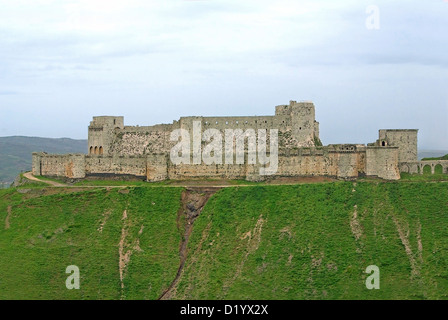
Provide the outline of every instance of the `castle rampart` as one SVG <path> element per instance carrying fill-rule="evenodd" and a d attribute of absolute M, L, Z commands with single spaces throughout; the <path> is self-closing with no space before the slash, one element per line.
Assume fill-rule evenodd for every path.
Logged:
<path fill-rule="evenodd" d="M 200 116 L 182 117 L 170 124 L 161 124 L 150 126 L 125 126 L 123 117 L 108 116 L 94 117 L 88 129 L 88 146 L 87 155 L 51 155 L 44 153 L 33 153 L 33 174 L 38 175 L 64 177 L 76 179 L 88 176 L 133 176 L 150 181 L 158 181 L 168 179 L 215 178 L 258 180 L 265 179 L 260 170 L 269 166 L 259 161 L 258 149 L 254 149 L 252 144 L 259 141 L 261 132 L 266 131 L 267 157 L 273 152 L 271 142 L 272 129 L 278 134 L 278 167 L 272 176 L 328 176 L 346 179 L 352 179 L 363 175 L 374 176 L 391 180 L 400 179 L 399 171 L 407 167 L 409 172 L 417 168 L 417 130 L 379 130 L 379 138 L 375 143 L 367 145 L 357 144 L 334 144 L 323 147 L 319 135 L 319 124 L 315 119 L 315 108 L 313 102 L 299 102 L 292 101 L 287 105 L 275 106 L 275 116 L 263 116 L 205 117 Z M 172 139 L 172 132 L 180 129 L 190 133 L 197 132 L 200 140 L 206 131 L 213 128 L 218 137 L 234 139 L 230 142 L 234 152 L 240 140 L 244 145 L 244 154 L 232 153 L 233 159 L 240 156 L 239 161 L 226 161 L 227 144 L 221 143 L 222 160 L 211 165 L 199 160 L 175 164 L 170 157 L 170 153 L 179 141 Z M 191 133 L 189 147 L 191 153 L 207 144 L 205 140 L 196 141 Z M 220 153 L 213 155 L 219 158 Z"/>

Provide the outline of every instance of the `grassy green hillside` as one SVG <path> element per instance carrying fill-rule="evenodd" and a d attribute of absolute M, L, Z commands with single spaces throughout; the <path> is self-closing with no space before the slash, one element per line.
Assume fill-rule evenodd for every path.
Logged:
<path fill-rule="evenodd" d="M 6 224 L 0 229 L 0 299 L 118 299 L 125 298 L 156 299 L 176 274 L 178 265 L 178 246 L 181 236 L 178 231 L 176 221 L 181 189 L 172 188 L 168 189 L 137 188 L 129 190 L 128 194 L 118 192 L 118 189 L 111 190 L 103 189 L 72 193 L 41 196 L 25 200 L 12 190 L 1 190 L 0 220 Z M 69 265 L 79 266 L 81 278 L 81 290 L 67 290 L 64 284 L 68 275 L 64 272 Z M 120 269 L 123 273 L 123 281 L 120 280 Z M 118 262 L 123 263 L 121 270 Z"/>
<path fill-rule="evenodd" d="M 183 269 L 168 296 L 177 299 L 448 299 L 448 184 L 443 182 L 400 182 L 388 183 L 366 182 L 336 182 L 332 183 L 276 186 L 238 186 L 221 189 L 211 197 L 194 223 L 187 247 L 188 255 Z M 59 299 L 158 299 L 174 280 L 180 263 L 179 249 L 184 237 L 184 222 L 178 218 L 183 188 L 135 186 L 127 188 L 43 188 L 38 185 L 20 193 L 14 189 L 0 190 L 0 299 L 36 298 Z M 70 265 L 78 265 L 81 275 L 81 290 L 67 290 L 65 268 Z M 376 264 L 380 270 L 380 290 L 369 290 L 365 288 L 366 268 Z"/>
<path fill-rule="evenodd" d="M 444 183 L 332 183 L 314 185 L 235 188 L 222 190 L 210 200 L 200 218 L 196 221 L 194 233 L 189 245 L 191 256 L 177 290 L 176 298 L 263 299 L 401 299 L 448 298 L 448 185 Z M 381 275 L 381 290 L 368 291 L 365 286 L 365 268 L 370 265 L 378 265 Z"/>
<path fill-rule="evenodd" d="M 440 158 L 447 154 L 448 154 L 448 150 L 431 150 L 419 149 L 418 154 L 418 159 L 421 160 L 436 158 Z"/>
<path fill-rule="evenodd" d="M 423 161 L 434 160 L 448 160 L 448 154 L 445 155 L 440 157 L 430 157 L 422 158 Z"/>
<path fill-rule="evenodd" d="M 50 138 L 29 137 L 19 136 L 14 136 L 10 137 L 0 137 L 0 189 L 2 184 L 10 185 L 13 182 L 15 177 L 22 171 L 29 171 L 31 168 L 31 156 L 32 152 L 37 152 L 44 151 L 50 153 L 86 153 L 87 149 L 87 140 L 75 140 L 67 138 L 54 139 Z"/>

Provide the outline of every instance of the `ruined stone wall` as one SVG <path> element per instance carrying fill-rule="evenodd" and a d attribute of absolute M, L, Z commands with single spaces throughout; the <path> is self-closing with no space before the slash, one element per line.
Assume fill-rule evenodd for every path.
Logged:
<path fill-rule="evenodd" d="M 124 156 L 139 156 L 156 153 L 168 153 L 174 145 L 174 142 L 170 142 L 170 134 L 172 130 L 150 131 L 137 131 L 130 129 L 116 130 L 113 143 L 111 149 L 111 155 Z"/>
<path fill-rule="evenodd" d="M 328 147 L 321 147 L 301 148 L 294 150 L 290 150 L 286 153 L 280 154 L 278 158 L 278 170 L 273 176 L 291 177 L 298 176 L 331 176 L 341 178 L 354 178 L 358 177 L 359 173 L 365 173 L 365 150 L 360 151 L 356 150 L 354 145 L 351 145 L 354 149 L 348 150 L 340 150 L 334 146 Z M 234 179 L 263 180 L 270 176 L 260 176 L 260 168 L 264 167 L 259 164 L 248 164 L 246 153 L 244 164 L 238 165 L 239 164 L 227 165 L 229 164 L 199 165 L 172 165 L 168 158 L 168 173 L 169 179 L 180 179 L 202 177 Z M 269 167 L 270 163 L 264 166 Z"/>
<path fill-rule="evenodd" d="M 272 176 L 259 175 L 261 166 L 258 160 L 255 165 L 248 162 L 248 156 L 246 152 L 243 164 L 217 164 L 207 165 L 203 163 L 199 165 L 192 164 L 184 164 L 176 165 L 172 163 L 168 154 L 156 154 L 137 156 L 56 155 L 39 154 L 33 155 L 33 173 L 50 176 L 56 176 L 72 178 L 81 178 L 92 175 L 102 176 L 115 175 L 129 175 L 138 177 L 151 181 L 159 181 L 169 179 L 219 178 L 232 179 L 263 180 Z M 296 176 L 329 176 L 347 179 L 355 178 L 362 174 L 372 175 L 387 179 L 398 179 L 398 149 L 393 147 L 368 147 L 366 151 L 362 146 L 352 145 L 331 145 L 326 147 L 299 148 L 279 155 L 278 160 L 278 170 L 273 176 L 291 177 Z M 263 167 L 270 167 L 269 163 Z"/>
<path fill-rule="evenodd" d="M 40 153 L 35 152 L 33 153 L 32 154 L 32 174 L 35 176 L 41 176 L 41 155 L 44 153 L 38 152 Z"/>
<path fill-rule="evenodd" d="M 356 152 L 351 151 L 349 152 L 335 152 L 331 155 L 334 155 L 337 169 L 338 169 L 337 174 L 337 178 L 354 178 L 358 177 L 358 162 L 357 164 L 358 157 Z"/>
<path fill-rule="evenodd" d="M 169 179 L 168 169 L 169 163 L 169 156 L 165 154 L 155 154 L 146 156 L 146 175 L 147 181 L 161 181 Z"/>
<path fill-rule="evenodd" d="M 358 171 L 359 175 L 365 175 L 366 173 L 366 146 L 364 145 L 358 145 L 356 146 L 357 152 L 357 166 L 358 164 L 357 171 Z"/>
<path fill-rule="evenodd" d="M 130 175 L 140 177 L 146 177 L 146 157 L 124 156 L 85 156 L 85 169 L 86 175 Z"/>
<path fill-rule="evenodd" d="M 388 147 L 368 146 L 366 150 L 366 174 L 370 176 L 377 176 L 384 179 L 391 180 L 395 180 L 400 179 L 398 164 L 398 153 L 399 149 L 396 147 Z"/>
<path fill-rule="evenodd" d="M 182 118 L 179 122 L 174 125 L 160 125 L 153 127 L 126 127 L 123 129 L 114 131 L 114 137 L 112 145 L 110 149 L 109 155 L 119 155 L 124 156 L 168 153 L 178 141 L 170 141 L 170 136 L 172 131 L 180 128 L 186 130 L 190 133 L 190 141 L 191 151 L 193 151 L 193 122 L 199 120 L 201 129 L 201 137 L 205 130 L 210 129 L 216 129 L 220 131 L 223 139 L 223 148 L 224 146 L 224 140 L 227 130 L 242 130 L 244 134 L 249 129 L 253 129 L 256 135 L 258 135 L 258 129 L 266 129 L 268 134 L 268 139 L 267 143 L 269 144 L 269 133 L 271 128 L 278 128 L 279 147 L 280 151 L 293 148 L 297 148 L 297 141 L 292 137 L 290 128 L 291 122 L 290 118 L 284 117 L 270 117 L 188 117 Z"/>
<path fill-rule="evenodd" d="M 333 155 L 329 153 L 327 148 L 305 148 L 295 151 L 291 151 L 283 155 L 279 155 L 279 169 L 278 174 L 282 176 L 316 176 L 327 175 L 336 177 L 338 173 L 336 166 L 336 162 Z"/>
<path fill-rule="evenodd" d="M 319 122 L 315 121 L 314 122 L 314 139 L 315 143 L 317 141 L 322 145 L 321 141 L 320 140 L 320 133 Z M 317 146 L 316 143 L 315 145 Z"/>
<path fill-rule="evenodd" d="M 420 161 L 412 161 L 410 162 L 403 162 L 399 163 L 399 171 L 402 172 L 414 174 L 419 173 L 419 167 Z"/>
<path fill-rule="evenodd" d="M 192 179 L 200 177 L 209 178 L 243 179 L 247 178 L 246 177 L 247 169 L 246 164 L 240 165 L 212 164 L 214 165 L 202 165 L 184 164 L 176 165 L 170 164 L 168 167 L 168 175 L 169 179 L 181 180 L 186 179 Z"/>
<path fill-rule="evenodd" d="M 170 140 L 170 135 L 173 130 L 181 128 L 189 131 L 192 139 L 193 124 L 195 120 L 201 123 L 202 134 L 206 129 L 218 129 L 224 138 L 227 129 L 236 130 L 240 129 L 244 131 L 252 128 L 257 134 L 259 128 L 268 130 L 277 129 L 279 134 L 279 151 L 294 148 L 315 146 L 315 141 L 319 141 L 319 124 L 315 119 L 315 109 L 312 102 L 299 102 L 291 101 L 289 105 L 277 106 L 275 116 L 252 116 L 230 117 L 181 117 L 179 121 L 175 121 L 171 124 L 162 124 L 151 126 L 123 126 L 123 117 L 94 117 L 89 127 L 89 154 L 119 155 L 124 156 L 168 153 L 177 142 Z"/>
<path fill-rule="evenodd" d="M 193 123 L 196 121 L 200 122 L 201 132 L 201 136 L 207 129 L 217 129 L 220 133 L 223 139 L 223 150 L 224 148 L 224 141 L 227 133 L 231 131 L 238 135 L 238 130 L 243 135 L 252 130 L 255 134 L 257 140 L 258 138 L 258 129 L 266 130 L 267 134 L 267 144 L 270 145 L 270 135 L 271 129 L 278 129 L 278 138 L 279 152 L 288 149 L 298 148 L 297 140 L 293 138 L 291 130 L 291 117 L 280 115 L 282 116 L 266 116 L 244 117 L 184 117 L 180 119 L 181 128 L 186 130 L 190 133 L 191 141 L 190 145 L 193 152 Z M 166 144 L 171 147 L 174 145 L 172 142 Z M 247 147 L 247 140 L 245 144 Z"/>
<path fill-rule="evenodd" d="M 61 177 L 72 178 L 76 179 L 85 177 L 85 155 L 81 154 L 54 155 L 43 153 L 33 153 L 32 158 L 32 170 L 33 174 L 38 175 L 54 177 Z"/>
<path fill-rule="evenodd" d="M 59 176 L 78 178 L 88 175 L 131 175 L 153 181 L 170 179 L 214 178 L 260 180 L 267 177 L 260 175 L 261 164 L 258 158 L 255 164 L 248 162 L 248 152 L 254 155 L 257 151 L 252 147 L 259 145 L 258 129 L 267 130 L 267 151 L 270 151 L 271 129 L 278 129 L 278 169 L 275 176 L 331 176 L 341 178 L 355 178 L 361 175 L 372 175 L 387 179 L 399 179 L 398 163 L 414 163 L 417 159 L 417 130 L 380 130 L 378 141 L 370 146 L 351 144 L 339 144 L 322 147 L 319 137 L 319 124 L 315 119 L 315 108 L 313 102 L 302 102 L 290 101 L 289 105 L 276 106 L 274 116 L 206 117 L 182 117 L 171 124 L 162 124 L 151 126 L 124 126 L 123 117 L 114 117 L 110 116 L 94 117 L 89 127 L 88 155 L 61 155 L 33 154 L 33 172 L 37 175 Z M 193 151 L 202 150 L 210 143 L 202 141 L 203 133 L 208 129 L 215 129 L 222 138 L 222 164 L 193 164 Z M 175 129 L 188 130 L 190 142 L 190 163 L 175 165 L 170 161 L 170 152 L 179 141 L 171 141 L 171 135 Z M 244 149 L 240 154 L 244 154 L 245 159 L 243 164 L 229 163 L 226 157 L 226 137 L 230 137 L 234 154 L 237 141 L 243 141 Z M 198 131 L 199 140 L 195 140 L 194 132 Z M 413 171 L 417 165 L 413 165 L 409 171 Z M 270 167 L 271 163 L 264 166 Z"/>

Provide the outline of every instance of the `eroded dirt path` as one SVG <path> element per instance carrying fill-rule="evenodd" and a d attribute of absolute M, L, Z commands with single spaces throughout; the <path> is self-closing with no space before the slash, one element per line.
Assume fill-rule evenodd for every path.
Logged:
<path fill-rule="evenodd" d="M 351 230 L 356 240 L 359 240 L 362 236 L 363 232 L 362 231 L 362 227 L 358 217 L 357 205 L 354 205 L 354 209 L 352 218 L 351 219 L 350 224 Z"/>
<path fill-rule="evenodd" d="M 263 226 L 267 219 L 263 219 L 263 215 L 260 215 L 253 229 L 242 235 L 240 239 L 243 240 L 247 239 L 247 247 L 246 252 L 242 259 L 232 280 L 233 283 L 241 274 L 243 270 L 245 264 L 249 256 L 257 251 L 261 242 L 261 235 Z M 228 288 L 232 285 L 228 285 L 226 287 Z"/>
<path fill-rule="evenodd" d="M 409 228 L 409 224 L 400 223 L 396 217 L 392 214 L 392 219 L 396 227 L 401 241 L 405 249 L 406 254 L 409 260 L 411 268 L 411 275 L 414 279 L 414 277 L 419 277 L 420 273 L 421 265 L 423 261 L 422 254 L 423 247 L 421 241 L 421 225 L 419 220 L 418 223 L 417 236 L 418 250 L 416 255 L 411 248 L 411 243 L 409 237 L 410 230 Z"/>
<path fill-rule="evenodd" d="M 225 179 L 219 180 L 186 180 L 172 181 L 168 184 L 162 185 L 154 185 L 154 187 L 173 187 L 196 188 L 216 188 L 239 187 L 246 187 L 270 185 L 289 185 L 315 183 L 327 183 L 337 181 L 337 179 L 326 177 L 279 177 L 260 184 L 252 183 L 241 183 L 237 184 Z M 128 185 L 73 185 L 47 180 L 40 179 L 32 174 L 32 172 L 27 172 L 22 175 L 29 180 L 41 182 L 45 183 L 52 187 L 79 188 L 122 188 L 138 186 L 131 183 Z M 148 182 L 148 187 L 152 187 L 150 182 Z"/>
<path fill-rule="evenodd" d="M 118 245 L 119 263 L 119 271 L 121 287 L 122 290 L 121 295 L 121 300 L 125 299 L 124 291 L 123 290 L 125 286 L 124 281 L 129 263 L 130 263 L 131 257 L 135 252 L 141 252 L 142 250 L 140 247 L 140 240 L 138 237 L 132 240 L 128 239 L 129 231 L 131 227 L 131 222 L 128 218 L 128 212 L 126 208 L 123 212 L 122 219 L 123 225 L 122 227 L 120 241 Z M 144 227 L 142 224 L 138 233 L 139 237 L 142 234 Z"/>
<path fill-rule="evenodd" d="M 183 237 L 179 248 L 180 264 L 176 276 L 170 285 L 162 294 L 159 298 L 159 300 L 165 300 L 170 298 L 177 283 L 183 271 L 188 254 L 187 247 L 190 235 L 193 229 L 193 225 L 196 218 L 199 216 L 207 202 L 214 193 L 220 189 L 219 187 L 188 187 L 183 192 L 181 196 L 182 206 L 178 212 L 177 221 L 178 229 L 183 231 Z"/>
<path fill-rule="evenodd" d="M 33 175 L 32 176 L 32 172 L 27 172 L 22 175 L 29 180 L 41 182 L 46 183 L 52 186 L 57 187 L 67 187 L 67 185 L 65 184 L 60 183 L 53 181 L 46 180 L 42 180 L 37 178 Z"/>
<path fill-rule="evenodd" d="M 7 215 L 5 221 L 5 230 L 9 229 L 10 227 L 10 220 L 9 222 L 11 215 L 12 211 L 12 207 L 9 205 L 7 208 Z"/>

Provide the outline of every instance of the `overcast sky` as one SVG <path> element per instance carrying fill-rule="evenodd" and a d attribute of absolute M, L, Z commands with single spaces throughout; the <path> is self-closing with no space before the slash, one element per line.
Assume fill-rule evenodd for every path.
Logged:
<path fill-rule="evenodd" d="M 183 116 L 273 115 L 275 105 L 286 104 L 291 100 L 313 100 L 323 143 L 368 143 L 378 139 L 378 128 L 419 128 L 419 148 L 448 150 L 448 0 L 366 1 L 309 1 L 219 0 L 188 1 L 184 0 L 56 0 L 0 0 L 0 136 L 21 135 L 52 137 L 87 138 L 87 127 L 93 115 L 123 115 L 126 125 L 148 125 L 171 122 Z M 372 23 L 373 11 L 366 10 L 369 5 L 375 5 L 379 11 L 379 29 L 367 29 L 366 20 Z"/>

